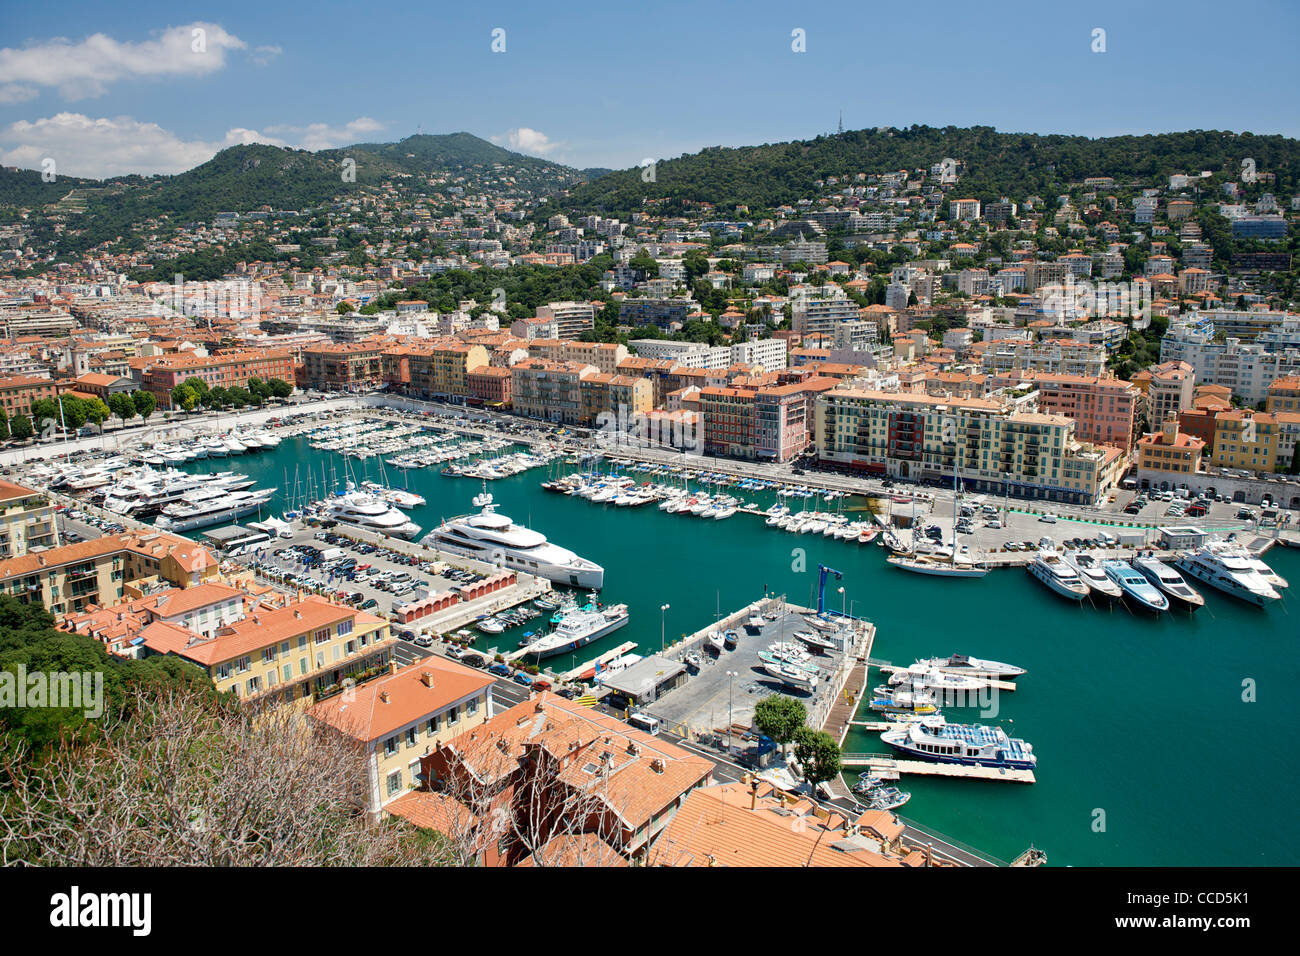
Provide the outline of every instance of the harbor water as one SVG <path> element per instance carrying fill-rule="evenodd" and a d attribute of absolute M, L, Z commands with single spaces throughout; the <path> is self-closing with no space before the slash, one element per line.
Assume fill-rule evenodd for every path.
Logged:
<path fill-rule="evenodd" d="M 1204 609 L 1153 616 L 1059 599 L 1021 569 L 993 571 L 982 579 L 949 579 L 909 574 L 886 565 L 884 548 L 780 531 L 745 513 L 720 521 L 662 512 L 652 504 L 631 508 L 597 504 L 540 488 L 556 469 L 540 468 L 488 484 L 501 512 L 605 567 L 604 602 L 629 604 L 631 623 L 573 656 L 578 663 L 625 641 L 636 641 L 642 654 L 659 651 L 661 632 L 668 643 L 771 591 L 800 604 L 814 603 L 819 563 L 844 574 L 827 582 L 826 604 L 872 620 L 878 629 L 873 657 L 905 666 L 918 657 L 964 653 L 1026 667 L 1015 692 L 1001 695 L 998 717 L 985 720 L 1031 742 L 1039 759 L 1035 785 L 924 777 L 905 778 L 901 785 L 913 794 L 902 815 L 1005 860 L 1033 843 L 1049 852 L 1050 865 L 1294 865 L 1297 861 L 1300 764 L 1291 740 L 1300 715 L 1293 594 L 1262 611 L 1205 587 Z M 238 470 L 279 489 L 268 513 L 281 514 L 294 490 L 300 500 L 310 474 L 319 498 L 323 478 L 339 489 L 346 459 L 297 437 L 272 450 L 185 465 L 188 471 Z M 427 504 L 408 512 L 426 533 L 443 518 L 470 512 L 479 481 L 442 476 L 436 467 L 401 472 L 374 460 L 346 462 L 355 479 L 383 480 L 426 496 Z M 1276 547 L 1265 560 L 1300 588 L 1300 553 Z M 853 727 L 844 743 L 846 752 L 885 751 L 876 734 Z M 512 631 L 476 642 L 480 648 L 515 649 L 519 634 Z M 726 489 L 727 493 L 767 508 L 771 494 Z M 949 711 L 950 719 L 979 719 L 975 711 Z M 573 666 L 566 658 L 546 662 L 557 671 Z M 822 509 L 847 506 L 817 501 Z"/>

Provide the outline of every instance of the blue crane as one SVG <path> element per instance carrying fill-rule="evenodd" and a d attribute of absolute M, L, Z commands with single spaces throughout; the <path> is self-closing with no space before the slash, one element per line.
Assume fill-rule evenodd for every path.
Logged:
<path fill-rule="evenodd" d="M 824 607 L 825 587 L 828 574 L 834 574 L 837 581 L 842 579 L 842 573 L 832 568 L 819 564 L 819 580 L 817 598 L 817 613 L 820 615 L 823 611 Z"/>

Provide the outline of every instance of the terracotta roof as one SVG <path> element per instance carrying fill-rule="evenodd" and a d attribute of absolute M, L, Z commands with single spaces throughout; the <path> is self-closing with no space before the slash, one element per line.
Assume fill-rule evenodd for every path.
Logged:
<path fill-rule="evenodd" d="M 385 677 L 379 678 L 356 687 L 350 695 L 337 695 L 313 706 L 309 712 L 315 718 L 360 740 L 374 741 L 414 722 L 440 712 L 459 701 L 476 694 L 495 682 L 494 678 L 483 672 L 434 655 L 415 662 Z"/>

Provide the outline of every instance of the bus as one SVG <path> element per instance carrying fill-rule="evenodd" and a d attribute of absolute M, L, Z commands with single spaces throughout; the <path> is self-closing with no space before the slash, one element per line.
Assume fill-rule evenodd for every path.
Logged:
<path fill-rule="evenodd" d="M 637 712 L 630 715 L 627 720 L 630 725 L 647 733 L 653 736 L 657 736 L 660 732 L 660 720 L 644 713 Z"/>

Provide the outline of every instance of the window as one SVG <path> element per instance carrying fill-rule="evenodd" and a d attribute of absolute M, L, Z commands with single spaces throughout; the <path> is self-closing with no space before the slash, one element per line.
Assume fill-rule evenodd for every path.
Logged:
<path fill-rule="evenodd" d="M 396 736 L 385 739 L 384 748 L 385 756 L 392 756 L 398 752 L 398 740 Z"/>
<path fill-rule="evenodd" d="M 328 629 L 320 629 L 315 632 L 314 639 L 316 644 L 320 644 L 330 640 L 330 634 Z"/>
<path fill-rule="evenodd" d="M 389 796 L 393 796 L 399 792 L 401 788 L 401 770 L 390 772 L 387 779 L 387 791 Z"/>
<path fill-rule="evenodd" d="M 352 633 L 353 627 L 353 623 L 350 619 L 349 621 L 340 622 L 337 629 L 337 634 L 341 636 Z"/>
<path fill-rule="evenodd" d="M 427 721 L 427 734 L 431 736 L 437 733 L 441 727 L 441 715 L 436 715 Z"/>
<path fill-rule="evenodd" d="M 448 709 L 447 714 L 448 723 L 453 724 L 457 722 L 459 718 L 459 708 L 455 706 Z"/>
<path fill-rule="evenodd" d="M 407 745 L 409 747 L 415 746 L 417 741 L 417 729 L 414 726 L 406 731 Z"/>
<path fill-rule="evenodd" d="M 475 698 L 468 701 L 466 705 L 466 713 L 471 716 L 477 713 L 479 702 L 477 698 Z"/>

